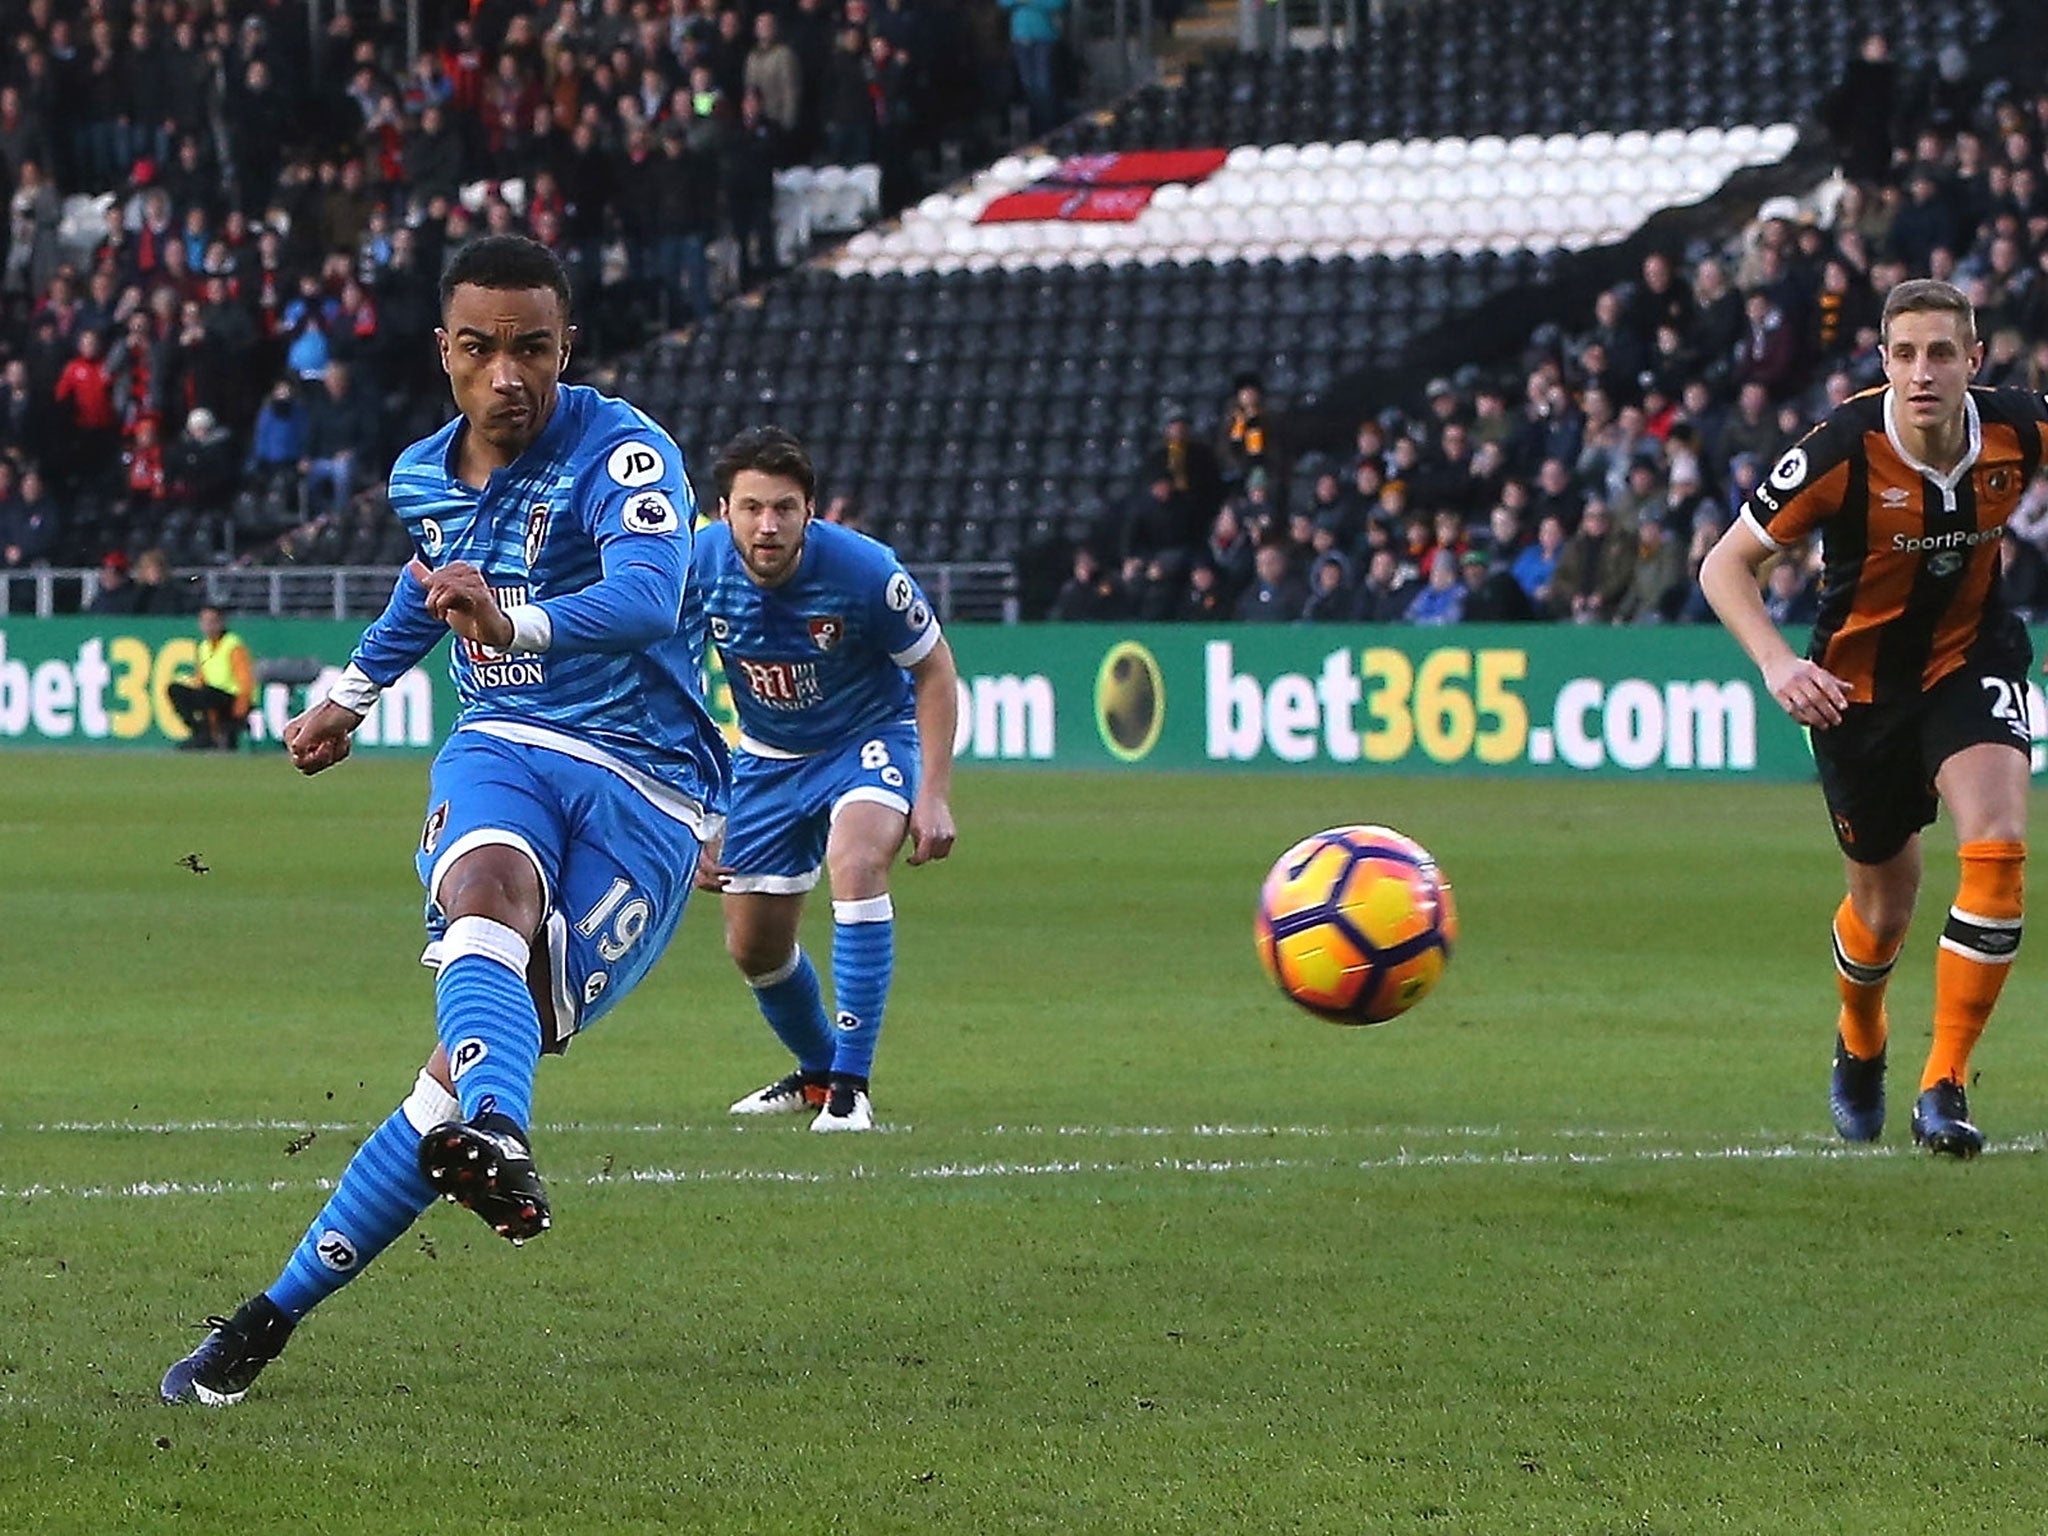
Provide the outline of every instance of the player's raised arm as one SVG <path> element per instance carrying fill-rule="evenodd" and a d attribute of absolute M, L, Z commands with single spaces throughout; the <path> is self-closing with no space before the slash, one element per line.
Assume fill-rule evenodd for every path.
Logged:
<path fill-rule="evenodd" d="M 683 594 L 689 571 L 695 501 L 683 470 L 682 453 L 666 433 L 648 423 L 643 431 L 595 449 L 575 490 L 575 511 L 599 547 L 602 578 L 579 591 L 508 609 L 514 653 L 553 652 L 563 654 L 636 650 L 676 635 L 682 622 Z"/>
<path fill-rule="evenodd" d="M 365 630 L 344 670 L 326 696 L 287 723 L 282 737 L 294 767 L 311 776 L 337 764 L 349 755 L 351 736 L 386 687 L 424 660 L 447 631 L 440 620 L 429 612 L 423 566 L 417 559 L 401 571 L 383 613 Z"/>
<path fill-rule="evenodd" d="M 941 636 L 921 660 L 911 666 L 922 771 L 918 793 L 910 811 L 909 830 L 912 846 L 908 861 L 912 866 L 949 856 L 957 836 L 949 804 L 958 706 L 957 670 L 949 643 Z"/>

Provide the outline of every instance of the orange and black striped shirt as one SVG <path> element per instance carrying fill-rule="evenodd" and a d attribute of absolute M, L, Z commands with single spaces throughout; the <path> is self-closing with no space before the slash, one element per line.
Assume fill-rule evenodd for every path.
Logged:
<path fill-rule="evenodd" d="M 1848 684 L 1853 703 L 1886 703 L 1916 696 L 1967 662 L 2009 675 L 2023 675 L 2032 660 L 2026 629 L 2002 599 L 1998 544 L 2002 529 L 2048 449 L 2048 399 L 2027 390 L 1971 388 L 1966 399 L 1967 448 L 1954 471 L 1942 475 L 1905 453 L 1893 420 L 1888 386 L 1852 396 L 1782 456 L 1743 506 L 1742 518 L 1774 548 L 1795 547 L 1819 528 L 1823 561 L 1821 600 L 1808 655 Z"/>

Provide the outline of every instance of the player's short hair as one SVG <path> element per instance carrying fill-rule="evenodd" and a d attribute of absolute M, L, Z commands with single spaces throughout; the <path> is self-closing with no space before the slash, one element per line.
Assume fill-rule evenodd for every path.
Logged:
<path fill-rule="evenodd" d="M 807 450 L 793 434 L 778 426 L 765 425 L 741 431 L 724 446 L 714 464 L 714 474 L 721 500 L 728 498 L 737 473 L 750 470 L 791 479 L 801 487 L 806 503 L 814 500 L 816 476 L 813 462 Z"/>
<path fill-rule="evenodd" d="M 572 306 L 569 279 L 559 259 L 544 245 L 523 235 L 487 235 L 462 244 L 446 261 L 439 284 L 439 304 L 444 315 L 457 286 L 470 285 L 493 290 L 551 289 L 557 296 L 565 326 Z"/>
<path fill-rule="evenodd" d="M 1959 330 L 1966 347 L 1974 345 L 1977 339 L 1974 309 L 1967 295 L 1953 284 L 1938 279 L 1925 278 L 1902 281 L 1889 290 L 1882 313 L 1881 336 L 1888 340 L 1891 323 L 1900 314 L 1926 312 L 1948 312 L 1959 316 Z"/>

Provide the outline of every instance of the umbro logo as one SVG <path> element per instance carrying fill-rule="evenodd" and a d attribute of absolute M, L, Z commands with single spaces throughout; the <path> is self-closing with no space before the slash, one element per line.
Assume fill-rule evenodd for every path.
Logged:
<path fill-rule="evenodd" d="M 1881 503 L 1888 508 L 1895 508 L 1906 504 L 1910 499 L 1910 493 L 1906 488 L 1893 486 L 1886 488 L 1881 495 Z"/>

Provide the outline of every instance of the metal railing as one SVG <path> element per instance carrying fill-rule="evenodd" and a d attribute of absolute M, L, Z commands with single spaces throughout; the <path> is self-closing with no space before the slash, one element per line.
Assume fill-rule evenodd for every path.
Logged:
<path fill-rule="evenodd" d="M 234 567 L 179 571 L 173 577 L 197 596 L 244 614 L 335 619 L 372 618 L 383 610 L 398 574 L 398 566 Z M 912 563 L 908 568 L 924 589 L 942 623 L 958 621 L 1016 622 L 1019 616 L 1018 576 L 1009 562 Z M 0 573 L 0 617 L 90 613 L 99 573 L 91 568 L 36 568 Z"/>

